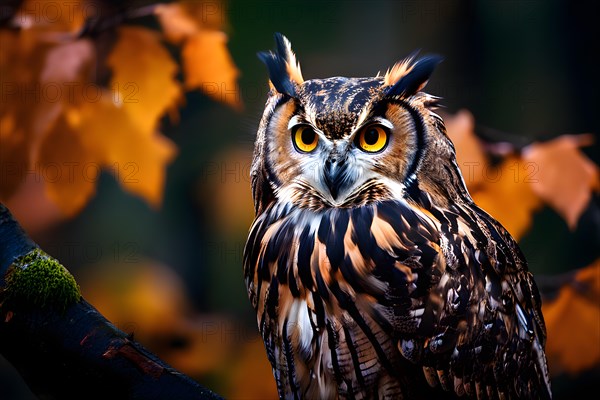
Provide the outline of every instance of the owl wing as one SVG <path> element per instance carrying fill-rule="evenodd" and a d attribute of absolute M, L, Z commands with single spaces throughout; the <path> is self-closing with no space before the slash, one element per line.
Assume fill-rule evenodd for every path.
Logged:
<path fill-rule="evenodd" d="M 382 311 L 392 326 L 399 349 L 404 358 L 422 367 L 425 378 L 431 386 L 440 386 L 459 395 L 466 393 L 480 398 L 551 398 L 550 387 L 544 350 L 546 334 L 537 287 L 527 267 L 523 256 L 514 240 L 504 228 L 491 217 L 472 203 L 464 206 L 454 205 L 447 209 L 440 209 L 432 206 L 425 208 L 412 204 L 408 207 L 383 203 L 378 208 L 370 230 L 374 237 L 376 246 L 384 250 L 400 264 L 393 265 L 405 273 L 408 292 L 398 291 L 393 282 L 388 280 L 389 298 L 398 299 L 399 306 L 386 307 Z M 410 306 L 406 310 L 406 294 L 410 299 Z"/>

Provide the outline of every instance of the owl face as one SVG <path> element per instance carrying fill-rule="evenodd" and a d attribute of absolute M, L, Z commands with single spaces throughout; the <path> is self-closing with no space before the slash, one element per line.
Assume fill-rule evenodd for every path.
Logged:
<path fill-rule="evenodd" d="M 415 178 L 423 159 L 420 155 L 426 145 L 426 123 L 421 115 L 433 114 L 429 110 L 438 98 L 419 92 L 440 60 L 436 57 L 427 57 L 416 61 L 411 57 L 396 65 L 383 76 L 364 78 L 337 77 L 304 81 L 289 42 L 284 36 L 277 36 L 278 51 L 258 54 L 269 67 L 271 90 L 258 134 L 253 179 L 261 181 L 277 200 L 291 203 L 296 206 L 314 209 L 363 205 L 375 200 L 401 197 Z"/>

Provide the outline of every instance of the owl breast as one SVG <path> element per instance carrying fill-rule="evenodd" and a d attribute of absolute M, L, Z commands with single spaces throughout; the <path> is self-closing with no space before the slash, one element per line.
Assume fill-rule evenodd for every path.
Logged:
<path fill-rule="evenodd" d="M 316 211 L 276 202 L 254 222 L 246 249 L 245 273 L 251 301 L 257 312 L 257 319 L 269 356 L 278 366 L 275 371 L 281 391 L 291 394 L 296 391 L 303 397 L 310 393 L 323 397 L 365 393 L 398 394 L 400 389 L 400 366 L 403 362 L 397 345 L 399 336 L 420 333 L 424 337 L 432 334 L 432 325 L 421 322 L 435 319 L 436 304 L 425 299 L 430 296 L 429 289 L 444 272 L 437 269 L 440 254 L 439 237 L 433 219 L 424 211 L 411 207 L 403 201 L 390 200 L 357 207 L 329 208 Z"/>

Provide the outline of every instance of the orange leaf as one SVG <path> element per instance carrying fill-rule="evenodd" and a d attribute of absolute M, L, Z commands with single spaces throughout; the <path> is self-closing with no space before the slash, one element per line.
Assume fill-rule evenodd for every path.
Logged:
<path fill-rule="evenodd" d="M 68 117 L 72 126 L 80 131 L 83 144 L 94 153 L 101 165 L 110 169 L 124 189 L 141 196 L 153 206 L 157 206 L 161 203 L 165 177 L 165 169 L 176 153 L 175 145 L 168 139 L 162 135 L 146 131 L 143 126 L 138 125 L 138 121 L 130 116 L 134 114 L 128 110 L 129 104 L 114 104 L 111 98 L 111 94 L 106 90 L 97 102 L 83 103 L 79 109 L 70 109 Z"/>
<path fill-rule="evenodd" d="M 566 221 L 570 229 L 575 229 L 579 218 L 591 199 L 592 190 L 598 187 L 600 180 L 599 168 L 580 151 L 579 147 L 590 145 L 593 139 L 591 135 L 564 135 L 548 142 L 542 143 L 534 143 L 523 150 L 523 158 L 535 165 L 537 173 L 531 183 L 533 191 L 560 214 Z"/>
<path fill-rule="evenodd" d="M 81 144 L 78 132 L 74 132 L 62 116 L 56 122 L 42 143 L 39 156 L 39 163 L 35 171 L 38 179 L 44 180 L 47 195 L 62 211 L 67 216 L 72 216 L 78 213 L 95 193 L 96 180 L 98 176 L 98 164 L 94 162 L 92 154 Z"/>
<path fill-rule="evenodd" d="M 516 157 L 507 157 L 499 167 L 486 167 L 483 171 L 483 180 L 479 188 L 471 193 L 475 203 L 499 221 L 513 236 L 517 240 L 523 236 L 530 226 L 532 221 L 532 213 L 540 207 L 542 203 L 532 190 L 528 182 L 531 168 Z"/>
<path fill-rule="evenodd" d="M 53 120 L 47 120 L 44 116 L 48 103 L 44 101 L 43 90 L 38 81 L 38 77 L 43 67 L 45 57 L 49 46 L 40 43 L 36 34 L 33 30 L 12 31 L 0 28 L 0 82 L 2 89 L 0 103 L 0 199 L 5 201 L 13 195 L 25 178 L 26 174 L 32 163 L 31 150 L 33 146 L 34 138 L 42 133 Z M 44 120 L 45 124 L 40 124 L 39 118 Z"/>
<path fill-rule="evenodd" d="M 241 100 L 236 80 L 239 74 L 226 46 L 227 37 L 223 32 L 215 31 L 201 31 L 187 39 L 182 52 L 186 88 L 191 89 L 197 88 L 205 92 L 208 96 L 237 108 L 241 108 Z"/>
<path fill-rule="evenodd" d="M 86 17 L 93 16 L 93 12 L 98 12 L 97 5 L 91 8 L 89 3 L 82 1 L 59 1 L 37 0 L 25 0 L 11 22 L 14 26 L 18 26 L 22 29 L 32 29 L 46 34 L 44 40 L 50 39 L 56 41 L 64 40 L 71 37 L 63 34 L 68 32 L 75 33 L 81 29 Z M 61 33 L 56 35 L 50 35 L 47 33 L 57 33 Z"/>
<path fill-rule="evenodd" d="M 555 375 L 563 372 L 574 374 L 600 364 L 600 258 L 590 266 L 579 271 L 572 283 L 561 288 L 558 297 L 553 301 L 543 303 L 543 313 L 547 327 L 548 337 L 546 348 L 550 370 Z"/>
<path fill-rule="evenodd" d="M 23 129 L 16 126 L 16 118 L 11 112 L 3 115 L 0 111 L 0 170 L 1 174 L 0 185 L 0 200 L 5 201 L 13 195 L 24 180 L 26 175 L 26 171 L 29 166 L 29 144 L 27 141 L 27 136 Z"/>
<path fill-rule="evenodd" d="M 475 122 L 472 114 L 466 110 L 462 110 L 454 115 L 445 117 L 444 120 L 448 135 L 452 141 L 456 150 L 457 162 L 461 170 L 465 182 L 470 190 L 481 184 L 484 178 L 483 172 L 487 167 L 488 163 L 481 144 L 474 132 Z"/>
<path fill-rule="evenodd" d="M 175 77 L 177 70 L 177 65 L 160 42 L 160 38 L 158 34 L 150 30 L 139 27 L 120 27 L 119 32 L 119 39 L 107 60 L 107 64 L 112 68 L 113 72 L 111 86 L 115 102 L 126 104 L 124 108 L 130 116 L 133 123 L 137 125 L 141 131 L 151 135 L 157 128 L 158 121 L 169 108 L 173 108 L 181 96 L 180 86 Z"/>
<path fill-rule="evenodd" d="M 155 7 L 155 12 L 163 29 L 166 39 L 173 43 L 178 44 L 182 42 L 187 38 L 198 32 L 199 28 L 199 21 L 196 20 L 188 13 L 183 4 L 175 3 L 169 4 L 160 4 Z"/>
<path fill-rule="evenodd" d="M 61 94 L 65 94 L 58 99 L 73 102 L 74 95 L 81 92 L 82 80 L 83 76 L 82 72 L 94 59 L 94 46 L 91 40 L 87 39 L 80 39 L 74 41 L 58 45 L 53 47 L 49 50 L 45 59 L 45 64 L 40 76 L 40 81 L 44 84 L 61 84 L 68 83 L 72 86 L 70 91 L 62 91 Z"/>
<path fill-rule="evenodd" d="M 177 44 L 195 34 L 202 29 L 209 30 L 222 30 L 226 14 L 222 2 L 213 0 L 198 0 L 191 2 L 186 2 L 165 4 L 161 4 L 156 7 L 155 11 L 167 39 L 172 42 Z"/>

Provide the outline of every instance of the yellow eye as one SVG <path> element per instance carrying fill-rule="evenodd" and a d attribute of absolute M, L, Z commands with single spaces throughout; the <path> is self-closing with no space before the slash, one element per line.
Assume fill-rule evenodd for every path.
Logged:
<path fill-rule="evenodd" d="M 292 129 L 292 136 L 294 145 L 296 149 L 302 152 L 311 152 L 316 149 L 318 142 L 318 136 L 312 127 L 305 125 L 298 125 Z"/>
<path fill-rule="evenodd" d="M 389 137 L 387 129 L 379 125 L 369 125 L 361 130 L 357 136 L 356 141 L 357 146 L 362 150 L 366 152 L 373 153 L 379 152 L 383 150 L 386 146 L 388 142 L 388 137 Z"/>

